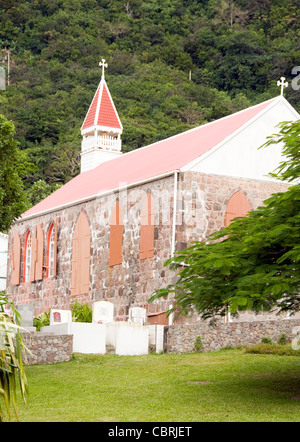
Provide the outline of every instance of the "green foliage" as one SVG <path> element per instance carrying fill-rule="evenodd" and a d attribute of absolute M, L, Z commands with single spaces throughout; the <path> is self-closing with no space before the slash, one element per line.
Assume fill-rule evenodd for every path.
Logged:
<path fill-rule="evenodd" d="M 91 323 L 92 321 L 92 309 L 90 308 L 88 303 L 79 303 L 76 299 L 75 302 L 71 305 L 72 315 L 72 320 L 75 322 L 80 322 Z"/>
<path fill-rule="evenodd" d="M 37 328 L 35 329 L 38 331 L 40 331 L 41 327 L 48 326 L 50 325 L 50 309 L 49 312 L 45 312 L 40 315 L 33 318 L 33 326 Z"/>
<path fill-rule="evenodd" d="M 264 146 L 266 147 L 272 144 L 284 143 L 283 144 L 282 154 L 286 159 L 282 162 L 278 168 L 278 172 L 270 173 L 270 176 L 290 182 L 295 181 L 300 175 L 300 128 L 299 121 L 294 122 L 290 122 L 288 125 L 286 122 L 281 123 L 279 133 L 274 135 L 268 140 Z"/>
<path fill-rule="evenodd" d="M 0 422 L 7 418 L 11 420 L 11 405 L 13 406 L 16 417 L 18 417 L 17 400 L 17 382 L 18 380 L 23 401 L 26 403 L 27 391 L 27 381 L 23 365 L 23 359 L 26 349 L 23 343 L 20 328 L 19 315 L 15 308 L 13 303 L 9 301 L 4 292 L 0 292 Z M 5 307 L 9 308 L 12 314 L 7 314 Z"/>
<path fill-rule="evenodd" d="M 300 308 L 300 184 L 295 184 L 285 192 L 273 194 L 270 198 L 264 201 L 264 205 L 249 213 L 247 217 L 237 218 L 226 228 L 211 235 L 207 243 L 195 242 L 188 248 L 178 253 L 164 264 L 179 272 L 177 282 L 155 292 L 149 302 L 174 292 L 176 304 L 173 309 L 179 309 L 181 314 L 195 308 L 204 318 L 227 314 L 227 307 L 232 314 L 245 309 L 257 312 L 275 307 L 282 311 L 297 312 Z M 294 123 L 286 123 L 281 128 L 280 134 L 269 141 L 268 146 L 279 139 L 284 143 L 283 151 L 287 158 L 286 162 L 279 167 L 279 178 L 286 177 L 291 181 L 298 180 L 300 120 Z"/>
<path fill-rule="evenodd" d="M 35 205 L 36 204 L 40 201 L 45 198 L 60 187 L 62 186 L 60 184 L 52 185 L 52 186 L 48 184 L 43 180 L 39 180 L 35 182 L 34 183 L 30 190 L 30 194 L 28 195 L 31 205 Z"/>
<path fill-rule="evenodd" d="M 200 2 L 185 0 L 132 0 L 125 2 L 121 0 L 81 0 L 33 1 L 20 0 L 15 4 L 9 0 L 3 3 L 0 16 L 0 47 L 7 46 L 11 51 L 11 86 L 0 94 L 0 111 L 15 123 L 17 140 L 22 150 L 28 154 L 31 166 L 22 177 L 32 205 L 45 195 L 32 186 L 40 180 L 53 192 L 55 183 L 63 184 L 79 173 L 81 135 L 80 128 L 100 79 L 99 60 L 104 56 L 108 63 L 106 78 L 124 127 L 123 151 L 129 151 L 255 104 L 279 93 L 276 81 L 282 74 L 291 81 L 291 69 L 299 64 L 300 50 L 297 41 L 300 25 L 298 4 L 296 0 L 276 1 L 209 0 Z M 284 92 L 290 102 L 299 109 L 298 93 L 289 88 Z M 0 63 L 5 64 L 0 56 Z"/>
<path fill-rule="evenodd" d="M 9 121 L 2 115 L 0 115 L 0 161 L 1 165 L 0 170 L 0 231 L 4 231 L 8 229 L 12 223 L 28 206 L 26 198 L 20 173 L 23 157 L 19 150 L 18 144 L 14 137 L 15 133 L 13 123 Z"/>
<path fill-rule="evenodd" d="M 203 343 L 201 337 L 198 335 L 196 338 L 194 345 L 194 349 L 196 352 L 200 352 L 203 351 Z"/>
<path fill-rule="evenodd" d="M 264 342 L 266 343 L 255 344 L 257 345 L 247 346 L 245 350 L 247 352 L 245 353 L 260 354 L 271 354 L 281 356 L 300 356 L 300 350 L 295 350 L 289 345 L 271 342 Z"/>
<path fill-rule="evenodd" d="M 261 343 L 264 344 L 272 344 L 273 342 L 271 338 L 269 337 L 265 337 L 261 339 Z"/>
<path fill-rule="evenodd" d="M 285 345 L 287 344 L 289 340 L 287 335 L 283 333 L 279 335 L 278 340 L 278 344 L 281 345 Z"/>

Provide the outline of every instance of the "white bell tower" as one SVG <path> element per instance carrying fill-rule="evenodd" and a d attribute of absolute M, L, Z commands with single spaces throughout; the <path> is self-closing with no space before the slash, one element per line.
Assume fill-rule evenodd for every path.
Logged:
<path fill-rule="evenodd" d="M 102 77 L 86 116 L 83 124 L 81 128 L 82 139 L 81 156 L 81 172 L 87 171 L 96 167 L 102 163 L 122 155 L 121 148 L 121 136 L 123 128 L 108 88 L 104 76 L 104 69 L 108 66 L 103 58 L 99 64 L 102 69 Z"/>

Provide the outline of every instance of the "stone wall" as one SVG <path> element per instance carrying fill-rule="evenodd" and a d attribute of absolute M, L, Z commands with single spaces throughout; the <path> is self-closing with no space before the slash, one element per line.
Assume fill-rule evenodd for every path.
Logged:
<path fill-rule="evenodd" d="M 173 194 L 173 188 L 174 176 L 158 180 L 133 188 L 98 198 L 30 219 L 15 223 L 9 236 L 8 255 L 8 277 L 7 294 L 13 297 L 15 304 L 33 304 L 35 316 L 51 308 L 68 309 L 74 301 L 91 303 L 98 300 L 104 300 L 113 302 L 115 306 L 114 314 L 115 320 L 127 320 L 130 306 L 137 306 L 146 307 L 150 312 L 158 309 L 156 305 L 148 305 L 147 301 L 155 289 L 168 284 L 172 273 L 163 267 L 165 260 L 170 257 L 171 245 Z M 45 235 L 44 246 L 44 257 L 46 253 L 46 233 L 52 221 L 57 223 L 58 236 L 57 259 L 57 274 L 55 278 L 44 278 L 40 281 L 30 282 L 22 282 L 16 286 L 12 286 L 10 282 L 12 259 L 11 253 L 12 243 L 12 234 L 15 229 L 19 233 L 21 240 L 21 275 L 23 274 L 25 237 L 28 229 L 32 231 L 36 225 L 41 225 Z M 89 221 L 91 234 L 91 248 L 89 292 L 75 297 L 71 295 L 71 278 L 72 238 L 76 222 L 81 211 L 85 213 Z M 154 197 L 155 201 L 155 221 L 154 258 L 141 260 L 139 256 L 140 218 L 143 200 L 149 190 Z M 109 267 L 110 219 L 118 197 L 121 208 L 124 226 L 123 233 L 123 260 L 121 264 Z"/>
<path fill-rule="evenodd" d="M 272 181 L 256 180 L 236 177 L 216 175 L 209 175 L 197 172 L 188 171 L 184 173 L 180 173 L 178 189 L 178 201 L 176 239 L 176 250 L 179 251 L 190 245 L 192 241 L 199 241 L 207 239 L 208 236 L 224 227 L 225 214 L 228 202 L 234 193 L 241 190 L 247 198 L 250 204 L 251 210 L 255 210 L 259 206 L 269 197 L 274 193 L 283 192 L 288 188 L 287 184 L 276 181 Z M 277 320 L 276 312 L 262 313 L 258 315 L 252 312 L 241 312 L 238 317 L 232 317 L 233 322 Z M 179 318 L 176 323 L 199 324 L 199 316 L 195 315 L 185 318 Z"/>
<path fill-rule="evenodd" d="M 174 197 L 174 174 L 138 186 L 69 206 L 59 210 L 15 223 L 9 235 L 8 254 L 8 264 L 7 295 L 12 296 L 15 304 L 33 304 L 35 316 L 52 308 L 68 309 L 75 300 L 92 303 L 98 300 L 105 300 L 115 303 L 114 320 L 127 320 L 130 307 L 137 306 L 146 308 L 150 314 L 170 309 L 171 299 L 162 299 L 152 304 L 148 304 L 148 300 L 155 290 L 175 282 L 176 278 L 174 272 L 164 266 L 164 262 L 171 256 Z M 178 180 L 177 209 L 175 243 L 175 250 L 181 250 L 193 241 L 205 239 L 210 233 L 223 227 L 226 206 L 233 193 L 240 189 L 245 193 L 253 210 L 274 192 L 282 191 L 286 186 L 280 183 L 239 178 L 208 175 L 197 172 L 180 172 Z M 21 280 L 19 285 L 12 286 L 10 282 L 11 277 L 12 257 L 11 251 L 13 231 L 17 230 L 21 240 L 21 275 L 23 274 L 25 237 L 28 229 L 32 231 L 36 225 L 40 225 L 44 233 L 44 256 L 46 256 L 47 241 L 46 236 L 51 223 L 56 223 L 58 235 L 57 260 L 57 273 L 55 278 L 46 278 L 44 273 L 43 280 L 25 283 Z M 72 238 L 77 219 L 81 211 L 85 213 L 89 221 L 91 235 L 90 266 L 89 291 L 75 297 L 71 295 L 71 278 Z M 155 202 L 155 222 L 154 257 L 141 260 L 139 256 L 139 246 L 142 204 L 147 192 L 151 192 Z M 121 264 L 109 266 L 110 220 L 117 198 L 121 207 L 123 222 L 123 259 Z M 184 318 L 178 321 L 190 322 Z"/>
<path fill-rule="evenodd" d="M 65 362 L 71 360 L 73 349 L 73 335 L 49 335 L 38 333 L 32 333 L 28 334 L 22 334 L 23 341 L 26 347 L 32 354 L 26 353 L 28 365 L 39 364 L 50 364 L 60 362 Z"/>
<path fill-rule="evenodd" d="M 249 322 L 231 323 L 225 324 L 220 322 L 216 325 L 212 326 L 207 322 L 202 322 L 198 324 L 184 325 L 174 325 L 166 327 L 164 348 L 170 353 L 185 353 L 195 351 L 195 343 L 199 335 L 204 351 L 213 351 L 228 346 L 234 347 L 244 345 L 250 345 L 260 343 L 262 338 L 267 337 L 271 338 L 275 342 L 277 342 L 279 335 L 284 333 L 291 340 L 295 337 L 297 330 L 294 328 L 300 326 L 300 319 L 295 319 L 281 320 L 276 320 Z M 299 335 L 299 329 L 297 334 Z"/>
<path fill-rule="evenodd" d="M 178 223 L 176 239 L 178 243 L 190 243 L 191 241 L 205 239 L 210 234 L 223 228 L 226 208 L 229 200 L 233 194 L 239 190 L 243 192 L 250 204 L 251 210 L 255 210 L 260 205 L 272 194 L 286 190 L 289 186 L 281 182 L 257 180 L 235 177 L 215 175 L 209 175 L 197 172 L 188 172 L 180 173 L 178 191 L 178 199 L 184 203 L 178 209 Z"/>

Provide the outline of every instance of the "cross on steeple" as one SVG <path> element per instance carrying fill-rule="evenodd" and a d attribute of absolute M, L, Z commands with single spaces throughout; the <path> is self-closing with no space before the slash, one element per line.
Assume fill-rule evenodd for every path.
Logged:
<path fill-rule="evenodd" d="M 285 78 L 286 77 L 281 77 L 281 79 L 277 81 L 277 86 L 281 86 L 281 96 L 283 96 L 283 89 L 284 87 L 288 87 L 288 82 L 284 82 Z"/>
<path fill-rule="evenodd" d="M 104 69 L 108 67 L 107 63 L 105 63 L 105 59 L 102 59 L 102 60 L 99 64 L 100 67 L 102 67 L 102 78 L 104 81 Z"/>

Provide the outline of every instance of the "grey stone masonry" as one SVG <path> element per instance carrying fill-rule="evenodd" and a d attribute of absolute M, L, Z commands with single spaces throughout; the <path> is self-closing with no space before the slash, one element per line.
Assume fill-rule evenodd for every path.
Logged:
<path fill-rule="evenodd" d="M 171 255 L 173 245 L 177 252 L 190 245 L 192 241 L 201 241 L 206 239 L 209 234 L 223 227 L 227 204 L 230 198 L 236 191 L 241 190 L 247 198 L 252 210 L 273 193 L 287 188 L 281 183 L 267 182 L 235 177 L 216 176 L 195 172 L 180 172 L 178 177 L 176 205 L 174 205 L 174 175 L 165 177 L 111 194 L 101 196 L 28 219 L 21 219 L 16 222 L 9 234 L 8 249 L 7 295 L 11 296 L 16 305 L 29 304 L 33 306 L 33 314 L 38 315 L 51 309 L 68 310 L 75 301 L 91 303 L 102 300 L 112 302 L 114 306 L 114 320 L 128 321 L 130 307 L 146 308 L 148 314 L 162 312 L 170 308 L 172 298 L 162 298 L 153 303 L 147 303 L 154 291 L 173 283 L 176 278 L 174 271 L 163 265 Z M 71 290 L 72 282 L 73 237 L 78 217 L 83 212 L 88 219 L 91 234 L 89 280 L 88 288 L 84 292 L 75 295 Z M 25 239 L 28 231 L 33 232 L 38 225 L 42 229 L 44 236 L 44 271 L 42 280 L 24 282 Z M 154 252 L 152 258 L 140 259 L 141 214 L 144 198 L 149 192 L 154 200 Z M 123 238 L 122 263 L 109 266 L 110 244 L 110 225 L 112 215 L 117 199 L 121 209 L 123 221 Z M 55 277 L 46 277 L 47 233 L 53 222 L 57 228 L 57 264 Z M 13 233 L 19 234 L 21 245 L 20 272 L 20 284 L 11 284 Z M 198 323 L 198 315 L 194 315 L 193 322 Z M 180 317 L 176 322 L 187 320 Z M 176 206 L 176 220 L 173 215 Z"/>
<path fill-rule="evenodd" d="M 71 360 L 73 349 L 73 335 L 47 335 L 39 333 L 22 333 L 23 341 L 26 347 L 32 354 L 26 353 L 27 362 L 25 361 L 28 365 L 39 364 L 50 364 L 60 362 L 65 362 Z"/>
<path fill-rule="evenodd" d="M 211 326 L 208 322 L 201 322 L 200 324 L 186 325 L 176 325 L 168 326 L 165 335 L 165 347 L 169 353 L 185 353 L 195 351 L 195 345 L 198 335 L 203 345 L 203 351 L 211 351 L 218 350 L 224 347 L 231 346 L 233 347 L 260 343 L 262 338 L 266 337 L 270 338 L 276 343 L 280 334 L 284 334 L 291 340 L 300 334 L 300 319 L 289 319 L 283 320 L 277 319 L 277 320 L 231 323 L 224 324 L 220 321 L 215 326 Z"/>

